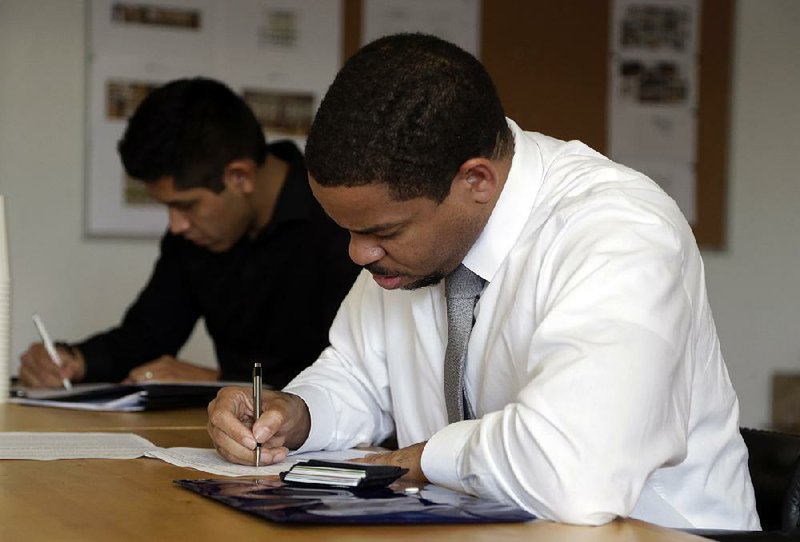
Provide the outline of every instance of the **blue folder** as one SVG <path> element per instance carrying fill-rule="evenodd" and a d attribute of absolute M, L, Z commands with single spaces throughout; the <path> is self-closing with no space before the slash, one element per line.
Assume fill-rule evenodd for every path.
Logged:
<path fill-rule="evenodd" d="M 429 484 L 417 492 L 388 488 L 362 489 L 315 488 L 282 485 L 270 479 L 233 480 L 229 479 L 206 479 L 202 480 L 174 480 L 177 485 L 242 511 L 272 521 L 284 523 L 348 524 L 467 523 L 522 522 L 536 519 L 532 515 L 516 507 L 459 493 Z"/>

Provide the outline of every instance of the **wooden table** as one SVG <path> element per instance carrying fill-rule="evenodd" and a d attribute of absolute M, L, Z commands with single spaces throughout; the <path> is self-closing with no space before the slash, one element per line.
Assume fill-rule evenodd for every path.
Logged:
<path fill-rule="evenodd" d="M 172 480 L 183 478 L 210 478 L 216 476 L 170 465 L 159 460 L 142 458 L 133 460 L 0 461 L 0 540 L 117 541 L 140 540 L 181 540 L 222 542 L 228 540 L 273 540 L 297 542 L 324 540 L 353 542 L 378 540 L 382 542 L 435 540 L 441 542 L 545 541 L 550 542 L 648 542 L 697 541 L 701 538 L 632 520 L 617 521 L 602 527 L 578 527 L 539 521 L 517 524 L 406 526 L 294 526 L 276 524 L 242 513 L 173 485 Z M 205 431 L 205 413 L 201 409 L 150 413 L 94 413 L 4 404 L 0 408 L 0 431 L 119 431 L 136 433 L 161 446 L 210 447 L 210 441 Z"/>

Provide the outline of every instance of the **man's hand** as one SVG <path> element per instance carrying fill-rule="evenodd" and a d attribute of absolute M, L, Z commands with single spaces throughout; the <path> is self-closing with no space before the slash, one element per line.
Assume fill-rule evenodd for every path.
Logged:
<path fill-rule="evenodd" d="M 356 462 L 374 464 L 381 464 L 397 466 L 406 468 L 410 471 L 400 479 L 408 481 L 427 483 L 428 481 L 421 469 L 421 457 L 426 442 L 421 442 L 395 451 L 371 454 L 362 458 L 350 460 Z"/>
<path fill-rule="evenodd" d="M 157 359 L 134 368 L 123 382 L 126 384 L 152 381 L 169 382 L 214 381 L 218 379 L 218 370 L 205 368 L 165 355 Z"/>
<path fill-rule="evenodd" d="M 310 429 L 310 416 L 305 402 L 297 396 L 283 392 L 267 391 L 262 393 L 261 416 L 254 422 L 254 413 L 251 388 L 243 387 L 226 387 L 219 391 L 217 397 L 208 405 L 208 432 L 218 453 L 230 462 L 248 465 L 254 465 L 256 441 L 262 444 L 261 463 L 265 465 L 284 461 L 289 449 L 297 449 L 307 439 Z"/>
<path fill-rule="evenodd" d="M 85 373 L 85 362 L 79 351 L 73 348 L 71 352 L 61 347 L 56 347 L 63 365 L 59 368 L 50 357 L 42 343 L 33 343 L 20 357 L 21 363 L 19 377 L 22 384 L 26 386 L 59 388 L 63 386 L 63 379 L 67 378 L 74 382 L 83 380 Z"/>

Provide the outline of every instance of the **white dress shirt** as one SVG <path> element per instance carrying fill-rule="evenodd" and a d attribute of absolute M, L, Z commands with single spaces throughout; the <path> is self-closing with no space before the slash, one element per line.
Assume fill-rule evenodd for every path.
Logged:
<path fill-rule="evenodd" d="M 463 263 L 488 281 L 476 308 L 476 320 L 469 342 L 465 376 L 466 392 L 478 418 L 448 425 L 442 381 L 447 332 L 444 284 L 412 291 L 383 291 L 364 270 L 343 303 L 330 331 L 331 346 L 285 389 L 305 399 L 311 413 L 311 433 L 301 449 L 341 449 L 364 443 L 379 443 L 395 429 L 400 447 L 426 440 L 421 467 L 431 482 L 471 494 L 514 503 L 540 517 L 578 524 L 600 524 L 625 515 L 672 527 L 759 529 L 745 446 L 738 430 L 738 402 L 723 360 L 705 288 L 703 265 L 692 232 L 674 201 L 644 175 L 614 163 L 579 142 L 564 142 L 536 133 L 524 132 L 509 120 L 516 144 L 510 174 L 486 227 Z"/>

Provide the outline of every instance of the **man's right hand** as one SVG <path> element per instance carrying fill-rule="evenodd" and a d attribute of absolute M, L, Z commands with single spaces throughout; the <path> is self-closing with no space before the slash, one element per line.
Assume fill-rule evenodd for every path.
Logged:
<path fill-rule="evenodd" d="M 301 446 L 307 438 L 310 430 L 310 415 L 306 404 L 300 397 L 282 392 L 266 391 L 262 393 L 262 415 L 254 422 L 254 415 L 252 389 L 245 387 L 226 387 L 219 391 L 218 396 L 208 405 L 208 432 L 219 454 L 230 462 L 248 465 L 254 465 L 256 440 L 262 444 L 261 463 L 265 465 L 284 461 L 289 449 L 295 449 Z"/>
<path fill-rule="evenodd" d="M 85 362 L 79 351 L 74 350 L 74 354 L 59 346 L 57 350 L 63 364 L 60 369 L 51 358 L 42 343 L 33 343 L 20 357 L 21 363 L 19 377 L 21 384 L 31 387 L 44 387 L 59 388 L 63 386 L 63 379 L 67 378 L 74 382 L 83 380 L 85 373 Z"/>

